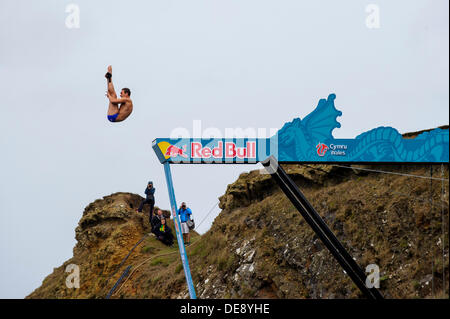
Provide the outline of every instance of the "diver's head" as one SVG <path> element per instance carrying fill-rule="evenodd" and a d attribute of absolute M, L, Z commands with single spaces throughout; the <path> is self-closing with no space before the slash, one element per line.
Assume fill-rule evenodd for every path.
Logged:
<path fill-rule="evenodd" d="M 124 88 L 121 90 L 120 97 L 130 97 L 131 93 L 130 89 L 128 88 Z"/>

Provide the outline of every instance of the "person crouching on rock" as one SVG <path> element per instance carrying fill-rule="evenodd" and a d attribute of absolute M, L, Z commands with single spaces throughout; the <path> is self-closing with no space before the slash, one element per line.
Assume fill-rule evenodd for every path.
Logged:
<path fill-rule="evenodd" d="M 167 224 L 166 226 L 166 219 L 163 217 L 161 220 L 161 222 L 158 232 L 157 238 L 166 245 L 170 246 L 173 245 L 173 236 L 170 228 Z"/>
<path fill-rule="evenodd" d="M 154 217 L 153 217 L 151 225 L 152 225 L 152 233 L 155 234 L 156 238 L 161 241 L 165 244 L 171 246 L 173 243 L 173 236 L 170 228 L 166 225 L 166 221 L 164 217 L 162 215 L 162 210 L 158 209 Z"/>
<path fill-rule="evenodd" d="M 163 218 L 161 209 L 158 209 L 153 217 L 151 221 L 151 232 L 156 235 L 157 238 L 159 234 L 159 229 L 161 225 L 161 221 Z"/>

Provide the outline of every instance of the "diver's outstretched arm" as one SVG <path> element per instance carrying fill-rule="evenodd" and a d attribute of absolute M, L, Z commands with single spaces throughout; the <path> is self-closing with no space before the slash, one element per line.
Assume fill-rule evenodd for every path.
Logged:
<path fill-rule="evenodd" d="M 109 94 L 109 91 L 107 95 L 107 96 L 109 100 L 111 103 L 116 105 L 119 104 L 125 103 L 131 99 L 127 98 L 118 98 L 113 96 Z"/>

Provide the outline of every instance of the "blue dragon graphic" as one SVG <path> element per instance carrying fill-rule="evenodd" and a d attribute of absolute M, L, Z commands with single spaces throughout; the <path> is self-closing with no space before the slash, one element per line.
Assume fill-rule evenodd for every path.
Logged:
<path fill-rule="evenodd" d="M 280 162 L 297 162 L 301 161 L 310 162 L 337 162 L 341 161 L 346 162 L 350 161 L 355 162 L 448 162 L 449 154 L 449 130 L 439 128 L 423 133 L 412 139 L 405 138 L 393 127 L 379 127 L 358 135 L 355 139 L 334 139 L 331 132 L 336 128 L 342 127 L 336 119 L 343 113 L 336 109 L 334 102 L 336 95 L 331 93 L 327 99 L 320 99 L 316 108 L 302 120 L 298 118 L 286 124 L 278 131 L 273 140 L 278 143 L 278 158 Z M 345 152 L 341 152 L 339 156 L 335 156 L 332 151 L 327 152 L 328 145 L 340 145 L 345 148 Z M 324 145 L 322 155 L 318 156 L 318 147 Z"/>

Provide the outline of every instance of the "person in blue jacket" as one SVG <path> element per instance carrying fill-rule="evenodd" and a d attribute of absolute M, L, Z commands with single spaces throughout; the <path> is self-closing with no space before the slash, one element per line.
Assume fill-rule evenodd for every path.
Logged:
<path fill-rule="evenodd" d="M 155 202 L 154 193 L 155 193 L 155 189 L 153 186 L 153 182 L 151 181 L 149 181 L 146 189 L 145 190 L 146 198 L 142 200 L 139 207 L 137 211 L 140 213 L 142 211 L 144 204 L 149 204 L 150 208 L 149 217 L 150 224 L 151 224 Z"/>
<path fill-rule="evenodd" d="M 181 206 L 178 211 L 178 213 L 180 217 L 182 236 L 183 234 L 183 239 L 186 245 L 190 245 L 190 237 L 189 228 L 187 224 L 187 221 L 189 221 L 191 217 L 192 213 L 191 209 L 187 207 L 186 203 L 182 202 Z"/>

